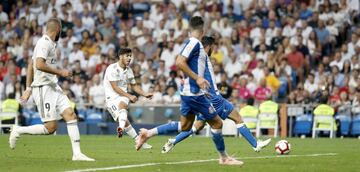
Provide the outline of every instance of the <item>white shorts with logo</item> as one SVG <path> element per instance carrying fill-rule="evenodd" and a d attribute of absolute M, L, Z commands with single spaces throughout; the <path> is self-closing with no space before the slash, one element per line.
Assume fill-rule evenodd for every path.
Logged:
<path fill-rule="evenodd" d="M 106 100 L 106 107 L 109 112 L 115 121 L 116 121 L 118 117 L 118 113 L 116 113 L 114 112 L 119 110 L 119 106 L 120 102 L 122 102 L 126 104 L 127 105 L 128 105 L 130 100 L 126 97 L 122 96 L 118 96 L 114 98 L 110 97 L 107 97 Z"/>
<path fill-rule="evenodd" d="M 67 108 L 71 107 L 70 102 L 68 98 L 63 92 L 60 86 L 56 85 L 52 86 L 48 85 L 45 85 L 41 86 L 37 86 L 32 88 L 32 95 L 38 110 L 39 114 L 41 118 L 42 122 L 46 122 L 50 121 L 59 120 L 63 117 L 61 115 Z"/>

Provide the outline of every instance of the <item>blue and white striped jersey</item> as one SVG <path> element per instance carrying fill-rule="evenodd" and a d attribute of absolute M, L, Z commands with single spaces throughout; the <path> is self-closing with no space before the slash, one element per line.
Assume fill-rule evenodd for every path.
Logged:
<path fill-rule="evenodd" d="M 212 63 L 211 64 L 210 56 L 209 58 L 207 54 L 206 57 L 206 68 L 204 76 L 204 80 L 205 79 L 209 82 L 210 86 L 208 90 L 207 91 L 212 95 L 219 95 L 218 89 L 216 83 L 215 76 Z"/>
<path fill-rule="evenodd" d="M 207 55 L 202 44 L 198 39 L 194 37 L 190 37 L 184 44 L 182 49 L 180 53 L 180 55 L 185 57 L 186 59 L 187 57 L 187 63 L 191 70 L 199 76 L 204 77 L 205 75 L 205 71 L 210 69 L 207 69 Z M 203 95 L 204 93 L 197 84 L 196 81 L 189 77 L 185 75 L 185 77 L 182 83 L 180 90 L 180 94 L 186 96 L 194 96 Z"/>

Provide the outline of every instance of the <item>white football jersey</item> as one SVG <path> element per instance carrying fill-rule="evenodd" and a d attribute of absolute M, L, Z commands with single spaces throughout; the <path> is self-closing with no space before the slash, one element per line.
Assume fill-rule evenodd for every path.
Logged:
<path fill-rule="evenodd" d="M 52 68 L 56 68 L 57 59 L 56 56 L 56 43 L 51 40 L 49 36 L 45 35 L 44 35 L 37 41 L 32 58 L 33 61 L 34 79 L 32 83 L 32 86 L 36 86 L 49 85 L 57 84 L 58 80 L 57 76 L 53 74 L 48 73 L 41 71 L 36 68 L 36 58 L 42 58 L 46 60 L 46 64 L 50 67 Z"/>
<path fill-rule="evenodd" d="M 124 71 L 124 69 L 120 67 L 118 62 L 115 63 L 111 64 L 107 67 L 107 68 L 105 72 L 104 79 L 104 86 L 106 99 L 117 98 L 115 97 L 121 96 L 116 92 L 114 91 L 111 85 L 110 81 L 115 81 L 117 82 L 117 86 L 123 90 L 123 91 L 127 92 L 127 88 L 128 84 L 136 84 L 136 83 L 132 69 L 129 67 L 127 67 Z"/>

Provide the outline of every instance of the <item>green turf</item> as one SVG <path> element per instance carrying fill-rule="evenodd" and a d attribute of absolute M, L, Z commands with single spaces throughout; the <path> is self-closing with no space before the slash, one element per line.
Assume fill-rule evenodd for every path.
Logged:
<path fill-rule="evenodd" d="M 141 151 L 137 152 L 134 148 L 134 142 L 128 136 L 118 140 L 115 136 L 82 136 L 81 146 L 84 153 L 91 157 L 95 158 L 97 162 L 72 162 L 70 143 L 67 136 L 25 136 L 21 137 L 15 150 L 10 150 L 7 143 L 8 135 L 0 135 L 0 171 L 62 171 L 80 169 L 106 167 L 135 164 L 172 162 L 203 159 L 201 160 L 213 159 L 218 157 L 211 139 L 203 137 L 193 137 L 176 146 L 174 150 L 168 154 L 161 154 L 160 150 L 167 137 L 154 137 L 148 142 L 153 145 L 153 150 Z M 240 158 L 245 157 L 243 167 L 227 166 L 220 166 L 217 161 L 206 162 L 198 163 L 169 165 L 163 164 L 151 166 L 126 169 L 119 169 L 115 171 L 140 171 L 144 172 L 157 171 L 185 172 L 196 171 L 248 171 L 304 171 L 308 172 L 313 171 L 337 171 L 360 171 L 360 140 L 356 139 L 288 139 L 292 145 L 292 149 L 290 155 L 300 155 L 330 153 L 338 153 L 334 156 L 302 157 L 251 159 L 247 157 L 275 156 L 274 148 L 275 140 L 264 150 L 260 153 L 254 153 L 245 140 L 243 139 L 229 137 L 225 139 L 228 153 Z"/>

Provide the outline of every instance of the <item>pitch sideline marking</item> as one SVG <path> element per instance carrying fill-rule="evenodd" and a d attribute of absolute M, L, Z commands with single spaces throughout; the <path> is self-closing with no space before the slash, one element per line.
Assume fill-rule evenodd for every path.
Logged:
<path fill-rule="evenodd" d="M 67 172 L 84 172 L 99 171 L 103 171 L 119 169 L 123 169 L 134 168 L 151 166 L 162 165 L 168 165 L 183 164 L 198 163 L 214 161 L 216 161 L 219 159 L 207 159 L 205 160 L 191 160 L 187 161 L 169 162 L 150 163 L 136 164 L 128 165 L 114 166 L 110 167 L 94 168 L 83 169 L 64 171 Z M 249 157 L 235 158 L 238 159 L 242 159 L 240 160 L 249 159 L 259 159 L 278 158 L 282 158 L 301 157 L 309 157 L 328 156 L 335 156 L 338 154 L 336 153 L 324 153 L 322 154 L 315 154 L 295 155 L 288 155 L 264 156 L 253 157 Z"/>

